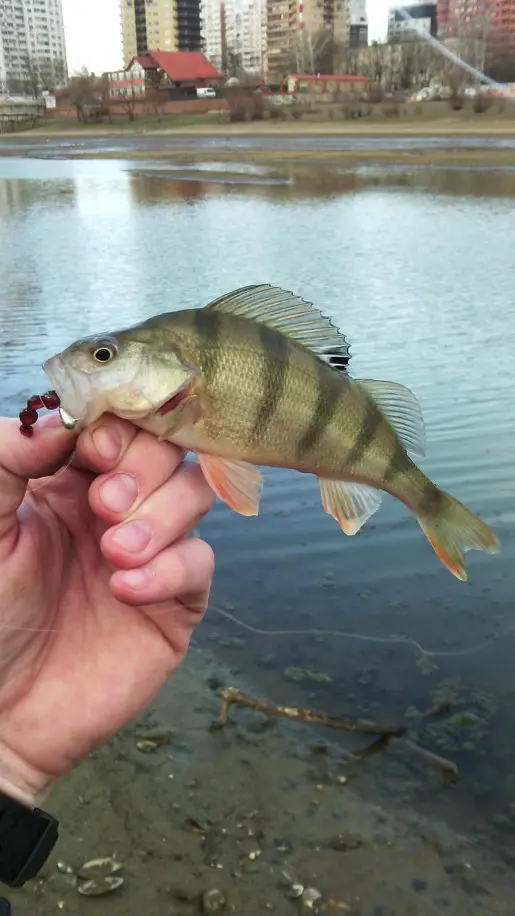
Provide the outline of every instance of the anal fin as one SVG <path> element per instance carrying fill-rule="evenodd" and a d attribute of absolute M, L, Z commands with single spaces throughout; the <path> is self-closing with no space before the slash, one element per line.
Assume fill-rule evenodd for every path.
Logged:
<path fill-rule="evenodd" d="M 216 495 L 232 509 L 243 516 L 257 516 L 259 511 L 259 505 L 263 484 L 262 475 L 258 468 L 251 464 L 245 462 L 232 460 L 217 456 L 201 453 L 196 453 L 200 466 L 209 485 Z"/>
<path fill-rule="evenodd" d="M 321 494 L 321 499 L 324 510 L 335 519 L 345 534 L 351 536 L 356 534 L 371 515 L 377 511 L 382 501 L 382 492 L 365 484 L 343 481 L 320 479 L 319 482 Z"/>

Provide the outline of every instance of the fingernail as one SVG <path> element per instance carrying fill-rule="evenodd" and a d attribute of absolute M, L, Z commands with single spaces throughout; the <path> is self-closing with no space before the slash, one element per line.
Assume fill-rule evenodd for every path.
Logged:
<path fill-rule="evenodd" d="M 131 507 L 138 493 L 138 488 L 136 480 L 132 475 L 124 474 L 116 474 L 103 483 L 99 489 L 99 495 L 102 502 L 107 509 L 114 512 L 119 513 L 126 511 Z"/>
<path fill-rule="evenodd" d="M 115 531 L 112 536 L 112 540 L 125 550 L 136 553 L 142 551 L 148 544 L 152 536 L 152 530 L 149 524 L 145 522 L 131 522 Z"/>
<path fill-rule="evenodd" d="M 119 575 L 119 580 L 125 585 L 134 590 L 138 590 L 144 588 L 150 582 L 153 577 L 153 571 L 148 567 L 136 569 L 125 571 Z"/>
<path fill-rule="evenodd" d="M 101 426 L 92 433 L 93 444 L 101 456 L 107 460 L 113 460 L 117 458 L 120 453 L 122 444 L 120 435 L 117 429 L 112 426 Z"/>

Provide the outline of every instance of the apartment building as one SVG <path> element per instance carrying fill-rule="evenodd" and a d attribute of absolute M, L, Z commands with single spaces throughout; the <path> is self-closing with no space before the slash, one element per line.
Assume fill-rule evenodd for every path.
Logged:
<path fill-rule="evenodd" d="M 218 71 L 222 71 L 226 65 L 225 38 L 225 8 L 221 0 L 202 0 L 201 13 L 201 27 L 203 51 L 206 57 Z"/>
<path fill-rule="evenodd" d="M 366 6 L 366 0 L 349 0 L 348 5 L 348 42 L 351 47 L 356 47 L 368 44 L 368 20 Z"/>
<path fill-rule="evenodd" d="M 177 51 L 199 51 L 201 47 L 201 19 L 200 8 L 201 0 L 120 0 L 123 52 L 125 66 L 136 56 L 145 54 L 148 50 Z"/>
<path fill-rule="evenodd" d="M 506 46 L 515 51 L 515 0 L 497 0 L 495 7 L 495 12 L 494 23 L 497 35 L 500 42 L 505 42 Z"/>
<path fill-rule="evenodd" d="M 487 41 L 491 47 L 496 45 L 502 49 L 515 48 L 515 0 L 437 0 L 437 13 L 438 33 L 441 38 L 462 38 L 467 37 Z"/>
<path fill-rule="evenodd" d="M 388 42 L 402 41 L 412 38 L 416 39 L 423 31 L 435 37 L 437 33 L 437 6 L 436 2 L 422 2 L 390 8 L 388 19 Z"/>
<path fill-rule="evenodd" d="M 441 38 L 454 37 L 465 27 L 469 27 L 482 21 L 490 23 L 493 19 L 496 4 L 495 0 L 437 0 L 437 17 L 438 33 Z"/>
<path fill-rule="evenodd" d="M 43 89 L 64 88 L 67 83 L 67 65 L 66 48 L 61 0 L 0 0 L 0 94 L 21 94 L 37 96 Z"/>
<path fill-rule="evenodd" d="M 249 73 L 257 73 L 262 71 L 264 54 L 266 47 L 266 11 L 265 0 L 203 0 L 202 17 L 202 28 L 204 52 L 209 61 L 220 70 L 242 70 Z"/>
<path fill-rule="evenodd" d="M 261 73 L 263 69 L 263 63 L 266 51 L 266 6 L 264 0 L 248 0 L 244 3 L 242 24 L 243 32 L 242 63 L 243 69 L 249 73 Z"/>
<path fill-rule="evenodd" d="M 265 76 L 266 81 L 280 80 L 291 68 L 292 46 L 295 40 L 296 34 L 302 27 L 303 4 L 294 0 L 267 0 L 266 45 Z"/>

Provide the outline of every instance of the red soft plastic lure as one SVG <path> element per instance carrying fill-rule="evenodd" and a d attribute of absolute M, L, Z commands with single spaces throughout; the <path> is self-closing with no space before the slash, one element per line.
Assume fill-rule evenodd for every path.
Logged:
<path fill-rule="evenodd" d="M 33 436 L 33 427 L 38 419 L 38 410 L 44 408 L 51 410 L 59 408 L 61 402 L 59 397 L 56 392 L 52 390 L 42 395 L 35 395 L 29 398 L 27 402 L 27 406 L 20 412 L 19 417 L 21 423 L 20 428 L 20 433 L 27 437 Z"/>

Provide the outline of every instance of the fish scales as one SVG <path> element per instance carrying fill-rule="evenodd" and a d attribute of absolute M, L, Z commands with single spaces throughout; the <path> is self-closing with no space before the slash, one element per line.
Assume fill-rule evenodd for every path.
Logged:
<path fill-rule="evenodd" d="M 209 444 L 236 450 L 242 460 L 263 464 L 272 461 L 280 466 L 289 466 L 293 450 L 299 469 L 337 479 L 354 468 L 361 470 L 368 448 L 373 442 L 368 435 L 367 418 L 372 416 L 380 422 L 374 422 L 374 430 L 382 426 L 384 436 L 389 437 L 389 429 L 374 404 L 344 378 L 310 352 L 294 344 L 275 331 L 233 316 L 199 313 L 195 315 L 196 347 L 189 333 L 186 347 L 178 345 L 183 358 L 200 369 L 209 408 L 200 430 L 187 442 L 198 447 Z M 181 339 L 178 321 L 175 326 L 175 337 Z"/>

